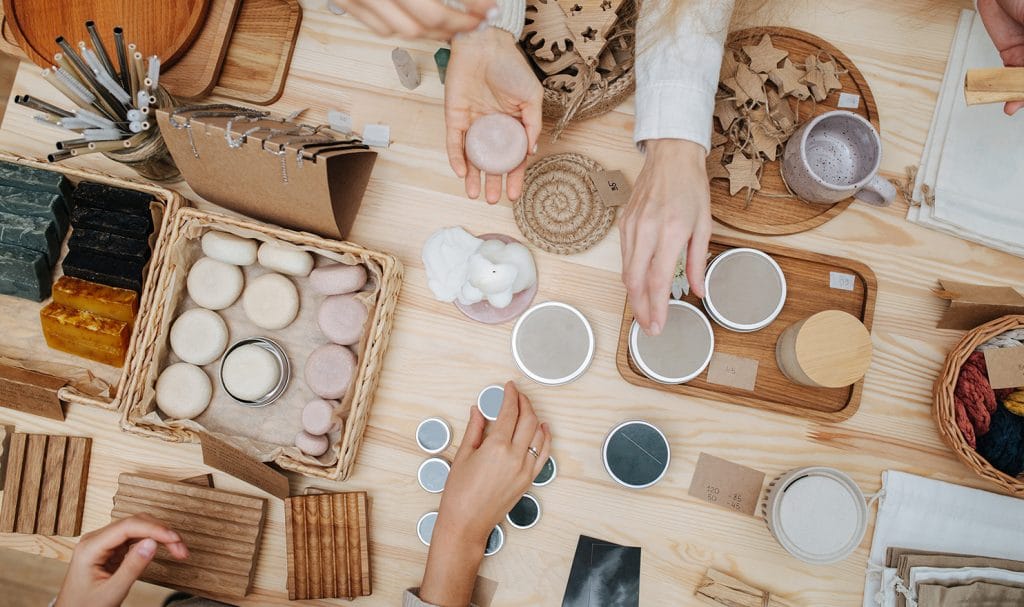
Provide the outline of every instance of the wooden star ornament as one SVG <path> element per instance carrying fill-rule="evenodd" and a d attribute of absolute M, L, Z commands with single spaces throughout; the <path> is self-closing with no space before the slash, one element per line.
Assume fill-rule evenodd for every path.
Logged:
<path fill-rule="evenodd" d="M 733 92 L 735 97 L 734 102 L 736 107 L 744 106 L 749 101 L 763 104 L 767 101 L 764 85 L 767 76 L 756 73 L 741 63 L 737 68 L 736 76 L 723 82 L 723 85 Z"/>
<path fill-rule="evenodd" d="M 777 68 L 779 62 L 788 57 L 788 52 L 775 48 L 772 43 L 771 37 L 765 34 L 757 45 L 749 46 L 743 46 L 743 50 L 750 59 L 749 68 L 757 73 L 767 73 Z"/>
<path fill-rule="evenodd" d="M 719 122 L 723 131 L 728 131 L 736 120 L 740 118 L 740 114 L 732 100 L 726 99 L 720 99 L 715 102 L 714 116 Z"/>
<path fill-rule="evenodd" d="M 724 164 L 725 150 L 725 146 L 713 148 L 706 161 L 708 177 L 709 180 L 718 179 L 729 179 L 730 175 Z"/>
<path fill-rule="evenodd" d="M 781 67 L 777 67 L 769 72 L 769 78 L 776 86 L 782 96 L 793 96 L 802 100 L 806 99 L 810 96 L 810 92 L 807 86 L 800 81 L 805 74 L 805 70 L 796 65 L 787 57 Z"/>
<path fill-rule="evenodd" d="M 758 175 L 758 173 L 762 167 L 762 163 L 758 160 L 747 158 L 744 154 L 737 153 L 726 167 L 729 175 L 730 189 L 730 195 L 734 196 L 745 188 L 751 192 L 760 190 L 761 186 Z"/>

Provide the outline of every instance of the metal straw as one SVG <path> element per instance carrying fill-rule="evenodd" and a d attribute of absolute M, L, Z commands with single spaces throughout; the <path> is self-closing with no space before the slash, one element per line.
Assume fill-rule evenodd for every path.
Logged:
<path fill-rule="evenodd" d="M 115 46 L 120 70 L 118 74 L 122 88 L 131 95 L 133 94 L 130 77 L 130 72 L 128 66 L 128 56 L 126 51 L 122 28 L 119 26 L 114 28 L 114 32 Z"/>
<path fill-rule="evenodd" d="M 109 75 L 116 76 L 117 73 L 114 68 L 109 55 L 106 50 L 102 40 L 99 35 L 94 22 L 90 20 L 85 23 L 87 29 L 97 56 Z"/>

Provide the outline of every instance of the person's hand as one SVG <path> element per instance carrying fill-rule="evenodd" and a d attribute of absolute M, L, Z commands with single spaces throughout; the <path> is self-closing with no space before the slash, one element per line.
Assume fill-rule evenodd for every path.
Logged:
<path fill-rule="evenodd" d="M 69 607 L 83 605 L 94 607 L 118 607 L 126 597 L 131 587 L 154 557 L 158 544 L 163 544 L 174 558 L 183 559 L 188 558 L 188 550 L 179 535 L 155 519 L 146 515 L 134 515 L 82 536 L 72 555 L 68 570 L 54 607 Z"/>
<path fill-rule="evenodd" d="M 978 0 L 977 5 L 979 13 L 992 40 L 1000 54 L 1005 66 L 1010 67 L 1024 67 L 1024 0 Z M 1006 104 L 1004 110 L 1008 115 L 1012 115 L 1024 107 L 1024 101 L 1014 101 Z"/>
<path fill-rule="evenodd" d="M 462 0 L 466 12 L 447 6 L 440 0 L 332 0 L 335 5 L 347 11 L 377 34 L 383 36 L 399 36 L 406 39 L 427 38 L 446 41 L 458 33 L 472 31 L 479 27 L 488 16 L 489 11 L 497 10 L 494 0 Z"/>
<path fill-rule="evenodd" d="M 466 160 L 464 141 L 467 130 L 476 118 L 493 113 L 504 113 L 520 119 L 526 129 L 529 151 L 534 151 L 541 131 L 543 91 L 541 84 L 519 49 L 512 34 L 495 28 L 489 28 L 483 31 L 457 36 L 452 43 L 452 53 L 446 76 L 445 91 L 445 113 L 448 155 L 451 166 L 458 176 L 465 179 L 466 194 L 471 198 L 477 198 L 481 192 L 480 171 Z M 506 177 L 506 188 L 509 199 L 516 200 L 521 195 L 526 167 L 526 159 Z M 502 175 L 486 175 L 486 202 L 494 204 L 500 199 L 502 191 Z"/>
<path fill-rule="evenodd" d="M 550 453 L 551 437 L 547 424 L 540 423 L 528 398 L 519 393 L 514 383 L 508 382 L 505 386 L 504 400 L 498 418 L 485 437 L 486 420 L 474 405 L 471 409 L 471 416 L 461 445 L 453 461 L 442 498 L 431 541 L 426 570 L 420 592 L 420 598 L 429 603 L 446 606 L 468 604 L 489 534 L 513 507 L 540 472 Z M 537 453 L 536 457 L 530 450 L 531 446 Z"/>
<path fill-rule="evenodd" d="M 660 334 L 665 325 L 674 272 L 682 251 L 687 250 L 686 274 L 692 291 L 699 297 L 704 297 L 704 270 L 711 230 L 710 195 L 704 147 L 696 143 L 675 139 L 647 140 L 645 161 L 631 198 L 620 220 L 623 279 L 635 317 L 643 330 L 652 335 Z"/>

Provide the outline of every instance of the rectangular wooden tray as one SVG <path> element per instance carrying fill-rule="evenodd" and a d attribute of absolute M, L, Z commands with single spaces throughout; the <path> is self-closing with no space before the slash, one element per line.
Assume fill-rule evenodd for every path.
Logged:
<path fill-rule="evenodd" d="M 782 269 L 787 281 L 787 300 L 778 318 L 765 329 L 751 333 L 741 333 L 728 330 L 712 322 L 716 353 L 729 354 L 759 361 L 755 389 L 751 391 L 709 383 L 706 371 L 696 379 L 683 385 L 665 385 L 649 379 L 632 363 L 628 351 L 629 332 L 635 316 L 627 300 L 620 331 L 616 364 L 622 377 L 632 384 L 682 395 L 711 399 L 789 414 L 826 422 L 840 422 L 852 416 L 859 407 L 864 380 L 849 387 L 836 389 L 818 388 L 799 385 L 786 378 L 776 365 L 775 354 L 777 338 L 788 326 L 815 313 L 832 309 L 845 311 L 860 319 L 871 330 L 877 290 L 875 275 L 867 265 L 852 260 L 789 248 L 725 237 L 713 237 L 709 251 L 714 255 L 731 248 L 746 247 L 758 249 L 772 256 Z M 830 287 L 833 272 L 854 276 L 853 290 Z M 683 299 L 703 309 L 699 299 L 690 294 Z"/>
<path fill-rule="evenodd" d="M 130 363 L 137 345 L 154 290 L 155 276 L 154 263 L 150 262 L 146 268 L 143 289 L 139 299 L 139 309 L 124 366 L 120 369 L 47 348 L 40 325 L 39 311 L 46 304 L 0 295 L 0 306 L 4 312 L 0 317 L 0 355 L 13 361 L 18 366 L 71 380 L 71 376 L 95 378 L 111 386 L 112 394 L 90 394 L 76 388 L 73 382 L 60 389 L 58 395 L 61 401 L 95 406 L 107 409 L 119 409 L 131 369 Z M 20 164 L 40 169 L 62 173 L 76 185 L 83 180 L 148 193 L 163 206 L 163 216 L 156 222 L 151 260 L 159 259 L 161 237 L 167 229 L 169 218 L 185 201 L 177 192 L 151 184 L 136 182 L 93 171 L 58 165 L 0 152 L 0 161 Z M 66 240 L 71 236 L 69 231 L 62 246 L 61 261 L 67 252 Z M 54 268 L 54 282 L 61 273 L 59 261 Z"/>

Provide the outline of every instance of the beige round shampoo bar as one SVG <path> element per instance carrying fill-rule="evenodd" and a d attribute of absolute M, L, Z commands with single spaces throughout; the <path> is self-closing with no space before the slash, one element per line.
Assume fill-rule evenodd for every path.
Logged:
<path fill-rule="evenodd" d="M 714 348 L 714 336 L 710 322 L 695 306 L 683 301 L 671 300 L 669 306 L 665 326 L 658 336 L 647 335 L 635 319 L 630 330 L 629 352 L 632 360 L 645 376 L 657 382 L 667 384 L 681 384 L 696 378 L 709 364 Z"/>
<path fill-rule="evenodd" d="M 869 367 L 872 354 L 872 345 L 870 333 L 861 321 L 850 314 L 839 310 L 829 310 L 815 314 L 788 327 L 779 337 L 776 348 L 776 358 L 780 370 L 793 382 L 812 387 L 839 388 L 851 385 L 862 379 Z"/>
<path fill-rule="evenodd" d="M 825 467 L 810 467 L 792 470 L 772 482 L 769 486 L 764 515 L 770 531 L 787 551 L 804 562 L 815 564 L 831 564 L 845 559 L 858 547 L 866 532 L 868 521 L 867 502 L 861 490 L 852 479 L 841 471 Z"/>
<path fill-rule="evenodd" d="M 778 317 L 785 303 L 787 292 L 786 279 L 780 267 L 771 257 L 759 250 L 747 248 L 735 248 L 719 254 L 708 267 L 705 280 L 706 294 L 703 303 L 710 317 L 723 327 L 737 332 L 751 332 L 759 330 L 767 326 Z"/>

